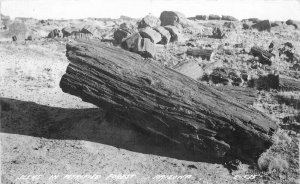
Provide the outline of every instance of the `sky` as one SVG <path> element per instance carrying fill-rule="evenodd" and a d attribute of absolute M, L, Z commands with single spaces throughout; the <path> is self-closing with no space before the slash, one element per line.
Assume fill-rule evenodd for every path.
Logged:
<path fill-rule="evenodd" d="M 239 19 L 254 17 L 262 19 L 277 20 L 284 20 L 291 19 L 300 20 L 300 0 L 0 0 L 2 2 L 1 7 L 2 14 L 12 17 L 31 17 L 41 19 L 72 19 L 93 17 L 96 18 L 118 18 L 122 15 L 129 16 L 135 18 L 141 18 L 150 13 L 158 17 L 162 11 L 169 10 L 177 11 L 181 12 L 188 17 L 199 15 L 217 14 L 218 15 L 232 15 Z"/>

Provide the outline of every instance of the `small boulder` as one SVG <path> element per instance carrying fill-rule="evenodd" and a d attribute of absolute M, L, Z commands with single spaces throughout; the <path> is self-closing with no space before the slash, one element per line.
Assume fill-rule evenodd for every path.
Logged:
<path fill-rule="evenodd" d="M 179 24 L 185 27 L 189 25 L 189 21 L 182 13 L 173 11 L 163 11 L 160 16 L 161 24 L 161 26 L 169 26 L 167 25 L 173 26 L 177 26 Z"/>
<path fill-rule="evenodd" d="M 145 27 L 147 28 L 144 28 L 139 31 L 140 35 L 144 38 L 149 38 L 152 42 L 156 44 L 157 43 L 161 41 L 162 39 L 162 38 L 161 34 L 149 27 Z"/>
<path fill-rule="evenodd" d="M 258 30 L 259 31 L 269 31 L 270 33 L 271 25 L 269 20 L 264 20 L 262 21 L 261 21 L 251 26 L 253 28 Z"/>
<path fill-rule="evenodd" d="M 159 27 L 155 27 L 154 30 L 161 34 L 161 38 L 162 37 L 160 42 L 157 43 L 165 45 L 168 44 L 170 42 L 171 36 L 170 32 L 168 30 L 161 26 L 157 26 Z"/>
<path fill-rule="evenodd" d="M 195 18 L 197 20 L 207 20 L 207 16 L 205 15 L 196 15 Z"/>
<path fill-rule="evenodd" d="M 208 16 L 208 20 L 221 20 L 221 17 L 218 15 L 211 14 Z"/>
<path fill-rule="evenodd" d="M 117 44 L 120 44 L 122 42 L 132 34 L 133 33 L 122 29 L 118 29 L 114 32 L 114 36 L 113 36 Z"/>
<path fill-rule="evenodd" d="M 165 29 L 168 30 L 171 35 L 170 43 L 171 42 L 175 42 L 180 40 L 180 32 L 178 28 L 174 26 L 164 26 Z"/>
<path fill-rule="evenodd" d="M 227 15 L 222 15 L 221 20 L 232 21 L 237 21 L 239 20 L 235 18 L 235 17 Z"/>
<path fill-rule="evenodd" d="M 298 29 L 300 26 L 300 22 L 298 21 L 292 20 L 290 19 L 286 21 L 286 24 L 288 25 L 292 25 L 296 28 L 294 29 Z"/>
<path fill-rule="evenodd" d="M 122 47 L 126 50 L 137 53 L 144 57 L 154 57 L 156 51 L 155 49 L 155 45 L 147 38 L 142 38 L 142 36 L 138 33 L 136 33 L 134 34 L 128 38 L 122 43 Z"/>
<path fill-rule="evenodd" d="M 17 40 L 18 42 L 17 36 L 12 36 L 12 41 L 16 42 Z"/>
<path fill-rule="evenodd" d="M 271 22 L 271 27 L 283 26 L 282 25 L 284 24 L 282 22 L 278 21 L 273 21 L 275 22 Z"/>
<path fill-rule="evenodd" d="M 135 26 L 133 24 L 124 22 L 125 23 L 120 24 L 119 29 L 121 29 L 126 31 L 131 32 L 135 30 Z"/>
<path fill-rule="evenodd" d="M 154 27 L 159 26 L 160 26 L 161 22 L 158 18 L 150 14 L 148 15 L 141 20 L 138 24 L 138 28 Z"/>
<path fill-rule="evenodd" d="M 211 73 L 209 77 L 212 82 L 216 84 L 221 84 L 226 85 L 230 83 L 235 86 L 239 86 L 241 85 L 243 81 L 242 79 L 236 71 L 230 68 L 215 68 L 212 73 Z"/>

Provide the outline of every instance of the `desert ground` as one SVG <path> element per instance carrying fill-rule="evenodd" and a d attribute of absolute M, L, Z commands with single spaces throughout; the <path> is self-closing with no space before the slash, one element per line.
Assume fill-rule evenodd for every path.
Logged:
<path fill-rule="evenodd" d="M 235 26 L 224 28 L 226 35 L 221 38 L 215 38 L 212 32 L 215 26 L 224 26 L 225 20 L 205 20 L 189 19 L 190 26 L 181 28 L 181 37 L 177 41 L 164 45 L 155 43 L 156 53 L 149 60 L 163 67 L 175 68 L 179 63 L 197 62 L 203 71 L 198 81 L 210 86 L 233 86 L 235 81 L 228 75 L 224 75 L 228 83 L 217 82 L 210 77 L 216 68 L 231 69 L 239 76 L 246 72 L 247 77 L 241 77 L 237 85 L 242 88 L 250 87 L 255 91 L 256 97 L 255 101 L 251 106 L 268 115 L 279 127 L 273 138 L 273 145 L 263 153 L 256 163 L 244 163 L 239 160 L 233 169 L 226 161 L 212 159 L 206 155 L 196 154 L 161 137 L 153 135 L 121 119 L 105 116 L 105 110 L 90 103 L 83 102 L 80 98 L 63 92 L 59 85 L 61 78 L 70 62 L 66 56 L 66 46 L 73 38 L 64 38 L 48 35 L 52 30 L 72 26 L 81 28 L 87 25 L 97 27 L 97 31 L 91 39 L 116 47 L 121 47 L 115 43 L 114 33 L 123 22 L 135 26 L 141 19 L 131 19 L 124 16 L 118 19 L 47 20 L 21 19 L 15 21 L 26 25 L 26 41 L 19 35 L 16 41 L 12 41 L 12 20 L 6 21 L 0 33 L 0 80 L 1 122 L 1 182 L 6 184 L 15 183 L 157 183 L 197 183 L 201 184 L 226 183 L 300 183 L 299 177 L 300 91 L 293 89 L 279 90 L 267 88 L 259 89 L 255 85 L 251 87 L 247 81 L 269 74 L 282 75 L 296 80 L 300 79 L 300 28 L 279 21 L 267 31 L 243 28 L 243 21 L 230 21 Z M 248 53 L 254 45 L 268 50 L 272 42 L 276 51 L 271 65 L 262 64 L 258 58 Z M 188 48 L 208 47 L 213 50 L 213 54 L 209 60 L 187 54 Z M 293 61 L 289 60 L 285 54 L 278 56 L 278 49 L 288 42 L 292 44 Z"/>

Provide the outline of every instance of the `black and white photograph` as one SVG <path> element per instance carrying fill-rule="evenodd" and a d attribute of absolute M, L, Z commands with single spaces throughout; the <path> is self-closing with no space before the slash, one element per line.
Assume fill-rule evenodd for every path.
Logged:
<path fill-rule="evenodd" d="M 0 184 L 300 184 L 300 0 L 0 0 L 0 147 L 1 175 Z"/>

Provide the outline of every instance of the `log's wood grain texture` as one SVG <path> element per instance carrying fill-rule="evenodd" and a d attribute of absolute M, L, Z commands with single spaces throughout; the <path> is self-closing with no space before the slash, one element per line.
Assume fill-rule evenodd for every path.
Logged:
<path fill-rule="evenodd" d="M 80 97 L 84 101 L 92 103 L 105 109 L 113 111 L 115 115 L 131 122 L 145 130 L 163 136 L 176 143 L 185 145 L 192 150 L 218 157 L 234 156 L 243 160 L 249 160 L 257 159 L 260 154 L 272 144 L 271 136 L 278 127 L 272 120 L 261 112 L 244 103 L 238 102 L 232 97 L 200 83 L 195 80 L 175 71 L 150 62 L 138 55 L 118 48 L 99 43 L 84 41 L 67 44 L 67 57 L 71 62 L 68 67 L 60 82 L 60 86 L 64 92 Z"/>
<path fill-rule="evenodd" d="M 246 88 L 235 86 L 218 86 L 214 88 L 228 95 L 229 96 L 233 97 L 239 102 L 244 103 L 249 105 L 253 105 L 256 100 L 258 97 L 257 92 L 255 89 L 251 88 Z"/>

